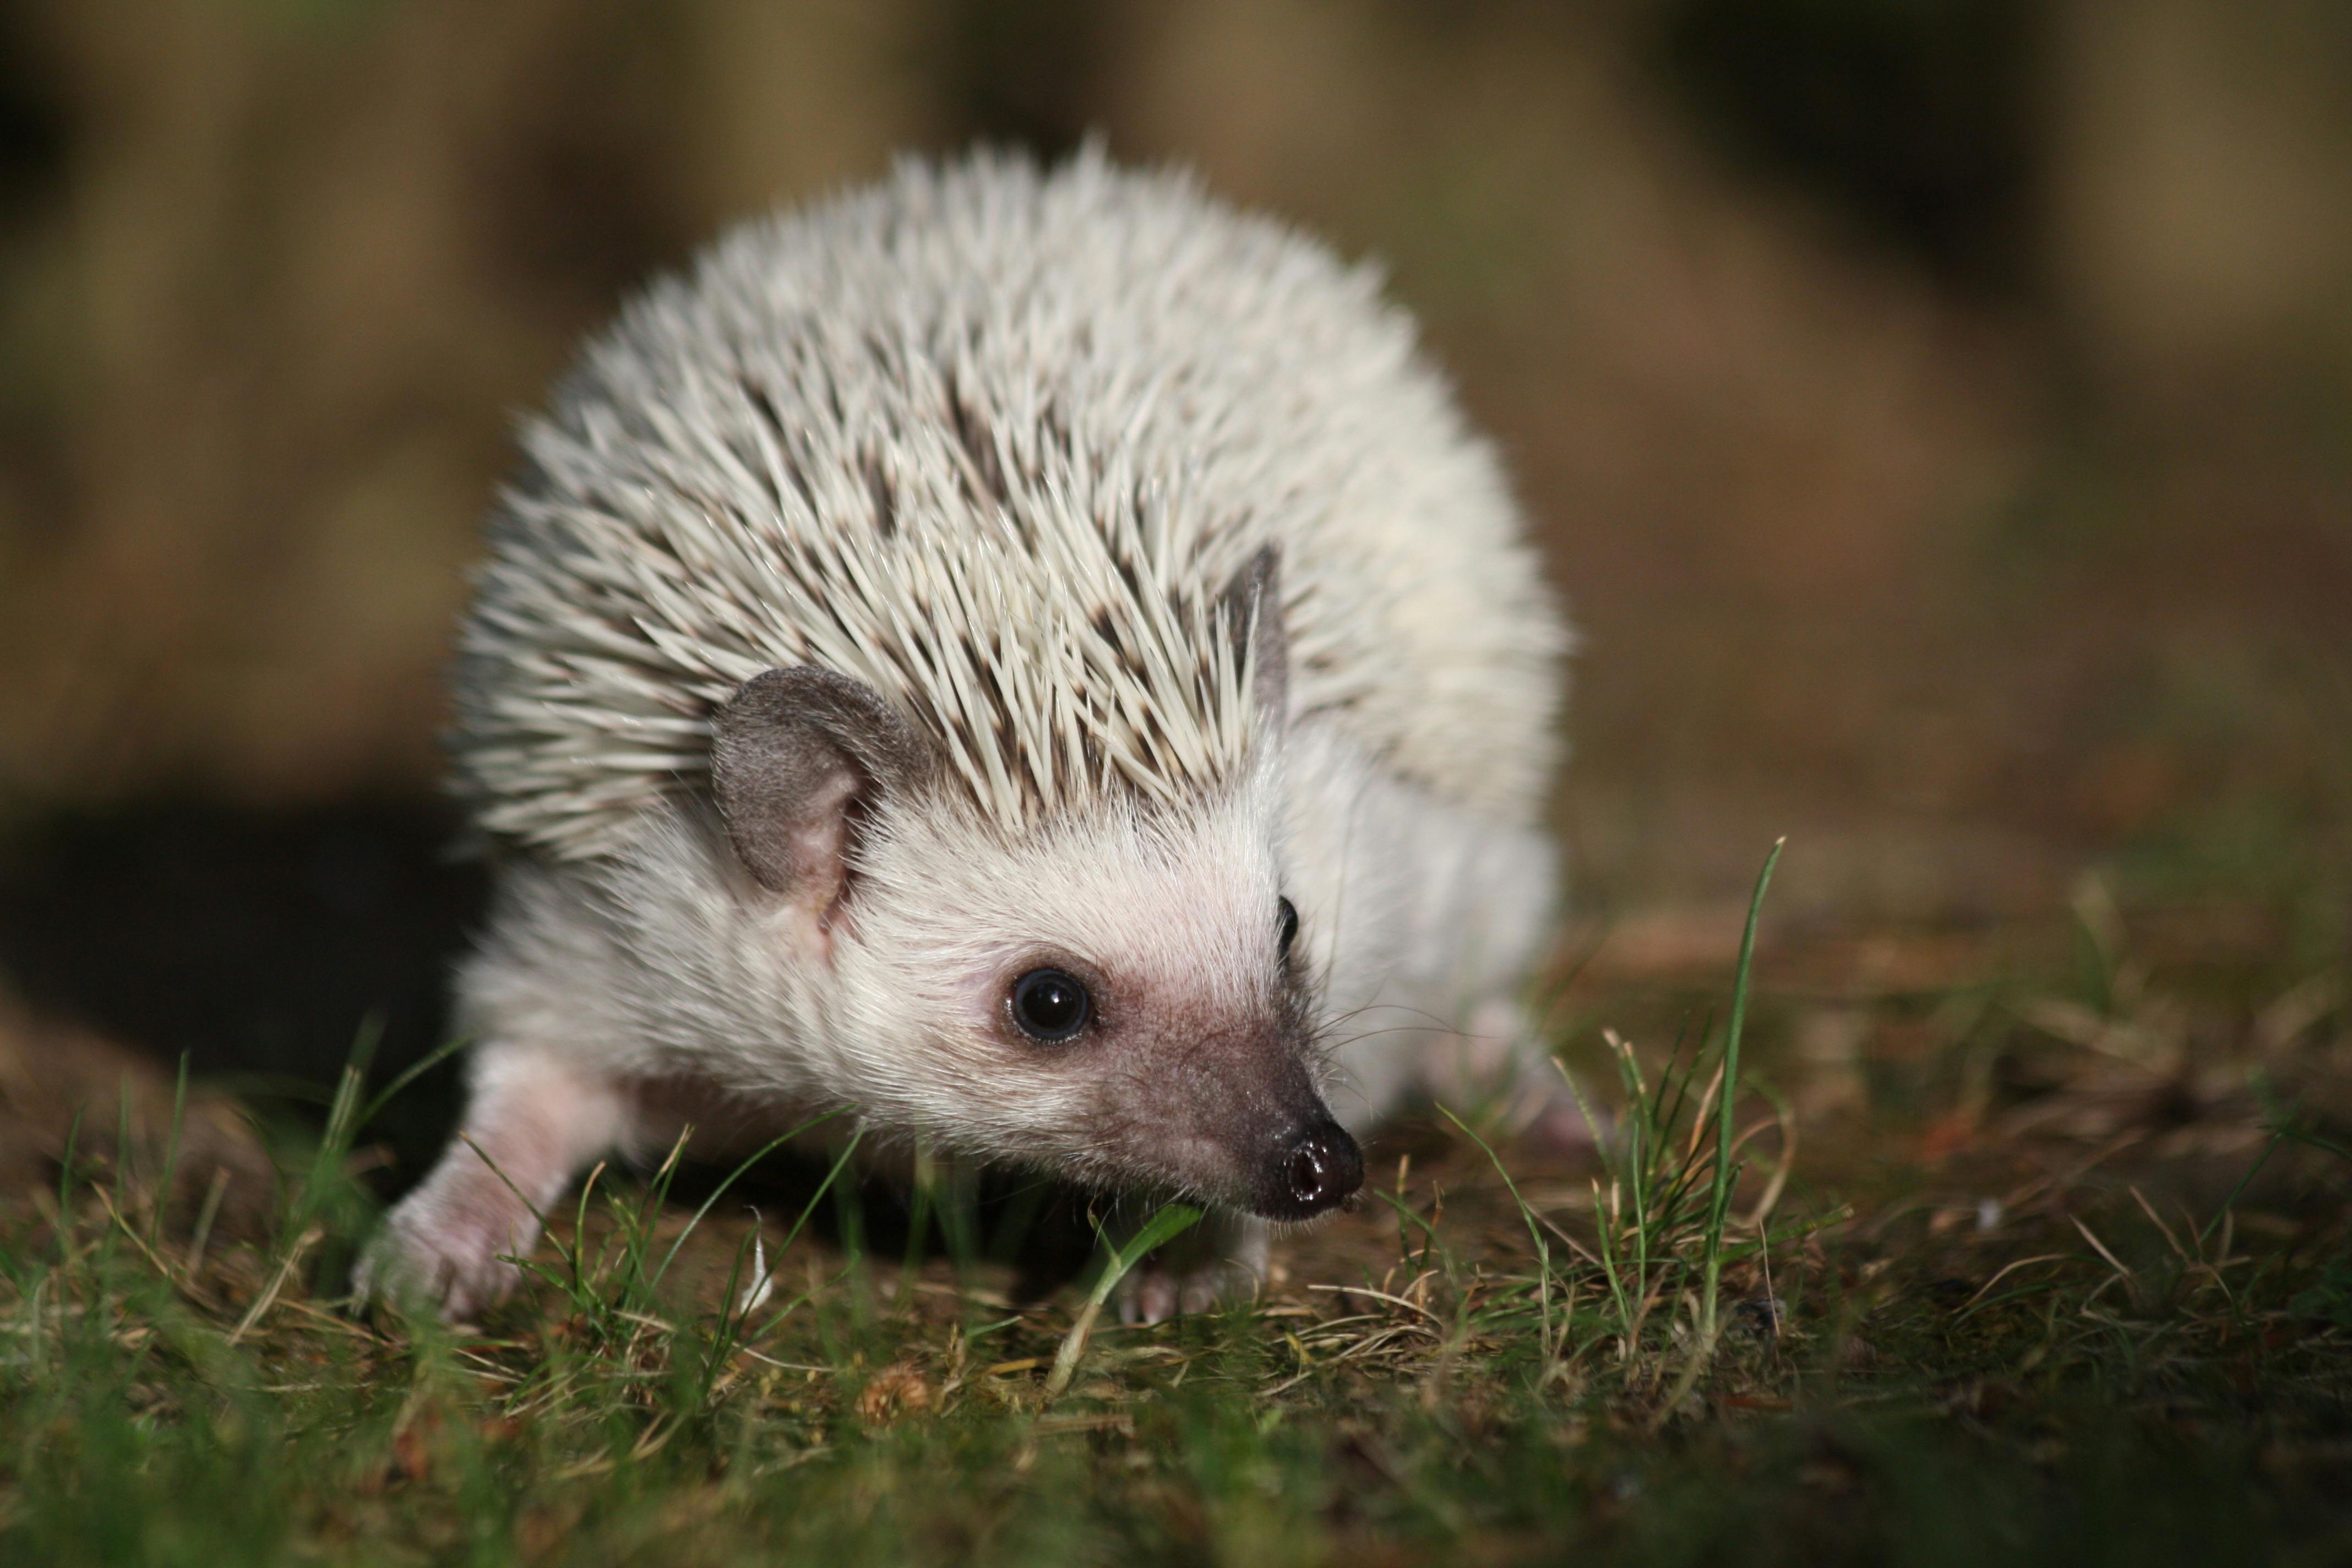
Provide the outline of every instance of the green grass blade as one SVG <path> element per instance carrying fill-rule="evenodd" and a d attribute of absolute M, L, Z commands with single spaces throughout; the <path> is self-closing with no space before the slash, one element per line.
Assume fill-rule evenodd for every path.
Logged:
<path fill-rule="evenodd" d="M 392 1100 L 419 1078 L 471 1044 L 470 1037 L 459 1037 L 442 1045 L 396 1076 L 361 1110 L 354 1124 L 355 1131 L 370 1126 Z"/>
<path fill-rule="evenodd" d="M 1733 1173 L 1734 1107 L 1738 1095 L 1740 1049 L 1748 1001 L 1756 938 L 1764 898 L 1786 842 L 1785 837 L 1773 844 L 1758 879 L 1748 910 L 1734 980 L 1734 988 L 1725 1045 L 1722 1084 L 1717 1109 L 1717 1158 L 1706 1243 L 1701 1327 L 1703 1342 L 1711 1347 L 1717 1336 L 1722 1237 L 1727 1216 Z"/>
<path fill-rule="evenodd" d="M 845 1113 L 851 1108 L 842 1107 L 815 1117 L 772 1140 L 740 1163 L 717 1186 L 696 1211 L 687 1226 L 674 1240 L 660 1264 L 647 1282 L 649 1287 L 657 1286 L 686 1240 L 726 1192 L 754 1165 L 788 1142 L 812 1129 Z"/>
<path fill-rule="evenodd" d="M 1538 1277 L 1538 1310 L 1541 1326 L 1540 1345 L 1542 1365 L 1548 1369 L 1552 1356 L 1550 1298 L 1550 1284 L 1553 1274 L 1549 1248 L 1534 1211 L 1528 1205 L 1496 1151 L 1481 1136 L 1449 1108 L 1441 1104 L 1436 1108 L 1480 1149 L 1503 1182 L 1528 1230 L 1535 1248 Z"/>
<path fill-rule="evenodd" d="M 861 1125 L 855 1129 L 847 1144 L 835 1159 L 824 1178 L 804 1205 L 798 1217 L 776 1250 L 779 1262 L 802 1234 L 815 1211 L 817 1205 L 834 1187 L 838 1178 L 856 1152 L 866 1128 Z M 772 1317 L 746 1342 L 757 1342 L 776 1328 L 793 1309 L 789 1305 Z"/>
<path fill-rule="evenodd" d="M 1073 1325 L 1059 1347 L 1044 1388 L 1044 1397 L 1050 1402 L 1066 1391 L 1083 1355 L 1091 1330 L 1102 1309 L 1119 1282 L 1145 1256 L 1195 1225 L 1202 1216 L 1202 1211 L 1194 1205 L 1179 1203 L 1163 1205 L 1123 1247 L 1110 1248 L 1107 1264 Z"/>

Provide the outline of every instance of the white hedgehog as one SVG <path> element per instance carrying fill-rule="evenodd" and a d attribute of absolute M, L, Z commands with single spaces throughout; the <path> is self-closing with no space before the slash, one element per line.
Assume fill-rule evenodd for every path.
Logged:
<path fill-rule="evenodd" d="M 541 1211 L 598 1156 L 661 1149 L 685 1124 L 750 1130 L 845 1105 L 898 1142 L 1049 1170 L 1100 1190 L 1205 1199 L 1219 1217 L 1128 1299 L 1130 1315 L 1195 1310 L 1263 1268 L 1265 1224 L 1324 1212 L 1361 1183 L 1356 1142 L 1473 1023 L 1505 1019 L 1554 900 L 1554 854 L 1538 830 L 1568 634 L 1520 534 L 1506 482 L 1371 276 L 1276 224 L 1232 213 L 1180 176 L 1121 173 L 1092 152 L 1051 173 L 1004 156 L 901 168 L 881 186 L 743 228 L 629 309 L 522 437 L 528 462 L 500 506 L 462 645 L 453 747 L 460 787 L 500 853 L 492 927 L 459 976 L 461 1024 L 474 1041 L 464 1134 L 390 1218 L 362 1285 L 419 1291 L 462 1316 L 507 1290 Z"/>

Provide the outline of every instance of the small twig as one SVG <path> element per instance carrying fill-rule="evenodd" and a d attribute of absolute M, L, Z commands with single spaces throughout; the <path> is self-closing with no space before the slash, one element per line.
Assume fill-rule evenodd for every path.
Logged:
<path fill-rule="evenodd" d="M 229 1168 L 225 1164 L 216 1166 L 196 1221 L 184 1266 L 187 1274 L 192 1280 L 198 1276 L 208 1242 L 230 1179 Z"/>
<path fill-rule="evenodd" d="M 321 1227 L 312 1226 L 298 1238 L 264 1292 L 256 1301 L 228 1337 L 228 1342 L 234 1344 L 255 1327 L 273 1304 L 304 1254 L 323 1234 Z"/>
<path fill-rule="evenodd" d="M 735 1353 L 780 1370 L 803 1373 L 831 1373 L 835 1369 L 807 1363 L 789 1363 L 768 1355 L 748 1345 L 737 1346 Z"/>
<path fill-rule="evenodd" d="M 213 1305 L 193 1280 L 181 1278 L 168 1262 L 155 1251 L 117 1206 L 114 1199 L 104 1187 L 93 1186 L 91 1191 L 112 1222 L 149 1261 L 164 1279 L 201 1306 Z"/>
<path fill-rule="evenodd" d="M 1363 1296 L 1389 1302 L 1420 1313 L 1433 1322 L 1444 1323 L 1444 1319 L 1426 1307 L 1403 1297 L 1364 1287 L 1321 1284 L 1311 1284 L 1306 1287 L 1309 1291 L 1325 1291 Z"/>
<path fill-rule="evenodd" d="M 1762 1236 L 1766 1224 L 1783 1194 L 1792 1169 L 1798 1146 L 1798 1126 L 1796 1118 L 1785 1103 L 1780 1103 L 1778 1095 L 1769 1095 L 1775 1102 L 1775 1119 L 1781 1134 L 1780 1158 L 1761 1195 L 1746 1221 L 1747 1226 Z M 1750 1137 L 1763 1125 L 1759 1123 L 1746 1136 Z"/>
<path fill-rule="evenodd" d="M 369 1343 L 379 1344 L 385 1342 L 381 1336 L 346 1316 L 321 1309 L 301 1300 L 289 1300 L 284 1303 L 286 1309 L 314 1320 L 321 1326 L 334 1331 Z"/>
<path fill-rule="evenodd" d="M 1964 1303 L 1957 1316 L 1964 1315 L 1989 1293 L 2008 1274 L 2020 1268 L 2043 1262 L 2071 1260 L 2071 1255 L 2052 1254 L 2035 1256 L 2015 1260 L 2000 1268 Z"/>
<path fill-rule="evenodd" d="M 2198 1262 L 2182 1246 L 2170 1228 L 2158 1215 L 2137 1185 L 2127 1187 L 2135 1200 L 2157 1227 L 2172 1251 L 2185 1262 Z"/>
<path fill-rule="evenodd" d="M 2137 1287 L 2137 1278 L 2133 1271 L 2120 1262 L 2080 1217 L 2069 1215 L 2069 1219 L 2095 1250 L 2127 1283 Z"/>
<path fill-rule="evenodd" d="M 1786 842 L 1785 836 L 1774 843 L 1760 871 L 1748 907 L 1737 965 L 1721 1066 L 1722 1089 L 1717 1112 L 1717 1158 L 1706 1237 L 1701 1329 L 1704 1352 L 1710 1355 L 1717 1336 L 1722 1239 L 1731 1197 L 1735 1103 L 1738 1095 L 1740 1051 L 1749 997 L 1757 933 L 1765 896 Z"/>

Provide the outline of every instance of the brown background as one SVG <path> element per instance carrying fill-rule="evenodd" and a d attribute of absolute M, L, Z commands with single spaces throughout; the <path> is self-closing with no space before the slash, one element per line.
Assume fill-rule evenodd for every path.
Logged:
<path fill-rule="evenodd" d="M 1216 187 L 1381 259 L 1507 458 L 1584 635 L 1560 811 L 1587 914 L 1716 920 L 1777 832 L 1794 835 L 1776 907 L 1821 929 L 1916 931 L 2043 919 L 2095 879 L 2128 909 L 2230 910 L 2292 971 L 2340 961 L 2352 900 L 2352 11 L 2329 0 L 1618 0 L 1572 6 L 1399 0 L 562 4 L 553 0 L 16 0 L 0 25 L 0 967 L 38 1005 L 211 1066 L 284 1070 L 338 1057 L 371 1007 L 411 1051 L 437 1031 L 438 972 L 478 889 L 435 857 L 439 669 L 480 511 L 508 458 L 507 426 L 636 279 L 678 263 L 728 219 L 982 137 L 1064 152 L 1094 127 L 1122 157 L 1194 163 Z"/>

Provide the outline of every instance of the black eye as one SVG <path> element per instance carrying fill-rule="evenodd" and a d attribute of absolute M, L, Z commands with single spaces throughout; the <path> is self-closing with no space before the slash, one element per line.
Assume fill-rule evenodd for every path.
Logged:
<path fill-rule="evenodd" d="M 1041 968 L 1023 975 L 1015 982 L 1010 995 L 1011 1013 L 1018 1027 L 1032 1039 L 1044 1044 L 1058 1044 L 1073 1038 L 1086 1027 L 1091 1016 L 1091 1000 L 1083 984 L 1065 972 Z"/>
<path fill-rule="evenodd" d="M 1299 920 L 1296 908 L 1286 897 L 1278 899 L 1278 946 L 1281 955 L 1287 956 L 1297 933 Z"/>

